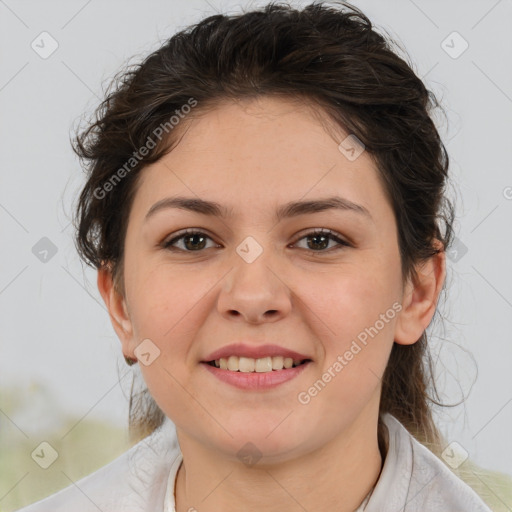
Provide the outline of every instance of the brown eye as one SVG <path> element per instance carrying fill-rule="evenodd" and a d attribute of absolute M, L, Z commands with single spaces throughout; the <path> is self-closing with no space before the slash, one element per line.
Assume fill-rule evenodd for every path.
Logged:
<path fill-rule="evenodd" d="M 313 231 L 300 238 L 299 240 L 307 239 L 307 247 L 304 248 L 318 252 L 329 252 L 333 247 L 332 247 L 327 250 L 324 250 L 329 247 L 329 243 L 333 241 L 337 243 L 337 248 L 335 245 L 334 250 L 341 248 L 340 246 L 344 246 L 348 247 L 351 245 L 342 239 L 335 233 L 329 230 L 316 230 L 318 231 Z"/>
<path fill-rule="evenodd" d="M 211 239 L 210 237 L 199 231 L 188 231 L 176 237 L 175 237 L 168 241 L 163 243 L 163 247 L 170 250 L 175 250 L 175 249 L 187 252 L 196 252 L 200 251 L 206 247 L 206 240 Z M 176 247 L 175 244 L 182 241 L 183 242 L 182 247 Z"/>

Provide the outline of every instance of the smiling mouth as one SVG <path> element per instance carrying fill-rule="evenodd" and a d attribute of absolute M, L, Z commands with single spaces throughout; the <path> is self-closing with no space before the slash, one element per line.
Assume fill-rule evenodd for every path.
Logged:
<path fill-rule="evenodd" d="M 281 371 L 300 366 L 311 361 L 310 359 L 296 360 L 279 356 L 266 357 L 257 359 L 234 356 L 227 358 L 222 358 L 205 363 L 222 370 L 245 373 L 263 373 L 275 371 Z"/>

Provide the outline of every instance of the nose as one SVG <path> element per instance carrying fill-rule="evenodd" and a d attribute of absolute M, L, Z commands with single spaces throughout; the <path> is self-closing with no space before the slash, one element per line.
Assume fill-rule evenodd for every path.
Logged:
<path fill-rule="evenodd" d="M 278 266 L 269 257 L 270 249 L 262 253 L 257 259 L 249 263 L 237 254 L 233 257 L 234 267 L 227 275 L 220 290 L 217 305 L 219 313 L 231 320 L 236 319 L 252 324 L 256 324 L 279 320 L 286 316 L 291 310 L 291 291 L 280 274 Z"/>

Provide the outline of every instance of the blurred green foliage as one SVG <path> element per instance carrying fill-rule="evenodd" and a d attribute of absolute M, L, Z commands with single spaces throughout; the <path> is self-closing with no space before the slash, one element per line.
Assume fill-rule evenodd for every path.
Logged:
<path fill-rule="evenodd" d="M 51 399 L 46 402 L 46 393 L 43 387 L 35 385 L 36 393 L 20 389 L 1 387 L 0 396 L 0 512 L 11 512 L 48 496 L 66 487 L 110 462 L 130 448 L 127 429 L 85 417 L 73 417 L 63 414 L 58 407 L 51 408 Z M 39 444 L 46 441 L 57 451 L 59 457 L 45 470 L 35 462 L 31 455 Z M 35 398 L 43 393 L 46 410 L 39 414 L 41 425 L 46 426 L 38 431 L 37 426 L 38 420 L 31 415 L 30 407 L 37 409 Z M 51 415 L 52 422 L 45 421 L 45 414 Z"/>

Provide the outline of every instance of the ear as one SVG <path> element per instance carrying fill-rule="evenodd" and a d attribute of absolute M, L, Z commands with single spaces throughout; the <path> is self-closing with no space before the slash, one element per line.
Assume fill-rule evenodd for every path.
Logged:
<path fill-rule="evenodd" d="M 98 270 L 97 285 L 100 293 L 107 307 L 113 327 L 121 342 L 124 355 L 129 357 L 136 358 L 133 352 L 133 332 L 132 323 L 128 311 L 125 298 L 115 289 L 110 267 L 104 266 Z"/>
<path fill-rule="evenodd" d="M 438 253 L 416 267 L 417 277 L 409 279 L 406 285 L 402 302 L 402 309 L 395 325 L 394 341 L 399 344 L 406 345 L 412 345 L 419 339 L 429 324 L 435 312 L 438 300 L 446 275 L 446 255 L 442 243 L 437 240 L 434 245 L 439 249 Z"/>

